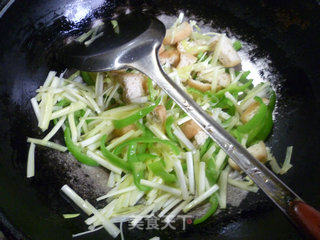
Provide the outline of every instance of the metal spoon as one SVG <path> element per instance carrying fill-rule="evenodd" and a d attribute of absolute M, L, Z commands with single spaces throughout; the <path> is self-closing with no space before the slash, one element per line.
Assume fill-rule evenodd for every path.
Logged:
<path fill-rule="evenodd" d="M 63 48 L 61 55 L 61 59 L 66 66 L 85 71 L 107 71 L 128 68 L 133 68 L 147 75 L 173 99 L 234 161 L 266 194 L 285 214 L 296 226 L 315 238 L 320 239 L 320 213 L 313 208 L 309 206 L 267 168 L 257 160 L 240 144 L 226 131 L 196 104 L 191 97 L 187 94 L 171 79 L 165 74 L 160 65 L 157 54 L 166 32 L 165 25 L 155 18 L 140 14 L 129 14 L 118 18 L 119 33 L 115 32 L 112 25 L 106 22 L 103 29 L 104 35 L 87 47 L 75 41 Z"/>

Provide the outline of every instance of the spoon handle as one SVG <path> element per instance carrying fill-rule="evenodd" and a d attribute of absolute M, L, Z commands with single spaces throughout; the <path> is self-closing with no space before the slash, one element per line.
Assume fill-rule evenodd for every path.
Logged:
<path fill-rule="evenodd" d="M 265 193 L 289 218 L 296 226 L 300 226 L 302 222 L 297 220 L 289 211 L 292 201 L 302 201 L 294 192 L 279 179 L 266 167 L 257 160 L 240 144 L 210 116 L 202 110 L 200 106 L 182 89 L 173 80 L 168 77 L 162 69 L 157 56 L 157 49 L 155 46 L 150 55 L 140 59 L 131 65 L 131 66 L 144 73 L 148 76 L 174 100 L 221 148 L 230 156 L 233 160 Z"/>
<path fill-rule="evenodd" d="M 301 229 L 309 238 L 313 238 L 319 240 L 320 240 L 320 212 L 315 209 L 309 205 L 301 201 L 296 200 L 291 202 L 290 205 L 289 209 L 291 217 L 298 223 L 301 228 Z"/>

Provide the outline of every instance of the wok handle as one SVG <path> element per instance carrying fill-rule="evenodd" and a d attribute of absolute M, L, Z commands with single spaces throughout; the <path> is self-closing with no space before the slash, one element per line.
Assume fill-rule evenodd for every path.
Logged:
<path fill-rule="evenodd" d="M 292 218 L 291 218 L 295 223 L 296 226 L 306 234 L 309 238 L 314 239 L 320 240 L 320 212 L 318 211 L 314 208 L 302 201 L 298 200 L 294 200 L 289 203 L 289 214 L 290 214 Z"/>

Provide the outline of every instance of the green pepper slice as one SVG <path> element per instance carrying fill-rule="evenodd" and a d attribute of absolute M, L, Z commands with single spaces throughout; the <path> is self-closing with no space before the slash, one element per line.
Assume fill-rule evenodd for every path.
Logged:
<path fill-rule="evenodd" d="M 161 177 L 166 183 L 172 183 L 176 182 L 176 176 L 172 174 L 171 174 L 166 171 L 162 161 L 160 160 L 158 161 L 156 161 L 148 165 L 148 166 L 153 173 L 157 176 Z"/>
<path fill-rule="evenodd" d="M 128 162 L 127 162 L 114 154 L 107 149 L 105 145 L 106 139 L 107 136 L 105 134 L 101 139 L 101 143 L 100 145 L 101 151 L 104 156 L 105 157 L 113 164 L 118 167 L 128 172 L 131 170 L 129 165 Z"/>
<path fill-rule="evenodd" d="M 91 158 L 86 155 L 87 154 L 82 153 L 81 148 L 75 145 L 72 140 L 71 137 L 71 132 L 69 127 L 67 126 L 64 132 L 64 135 L 65 143 L 69 152 L 80 162 L 90 166 L 99 166 L 99 164 Z"/>
<path fill-rule="evenodd" d="M 122 151 L 122 149 L 130 144 L 137 143 L 162 143 L 167 145 L 172 149 L 174 153 L 178 155 L 180 152 L 180 151 L 176 144 L 173 142 L 169 140 L 163 140 L 158 138 L 150 137 L 141 137 L 137 138 L 131 139 L 117 146 L 114 151 L 114 154 L 117 155 Z"/>
<path fill-rule="evenodd" d="M 194 221 L 193 223 L 196 225 L 201 223 L 207 220 L 211 215 L 215 213 L 218 207 L 218 199 L 216 194 L 214 194 L 210 197 L 209 201 L 211 205 L 206 214 L 202 216 L 202 217 L 195 220 Z"/>
<path fill-rule="evenodd" d="M 151 188 L 140 184 L 140 180 L 143 179 L 144 179 L 144 173 L 146 169 L 146 164 L 142 162 L 138 161 L 136 154 L 137 144 L 138 143 L 130 143 L 128 149 L 128 162 L 132 172 L 134 180 L 134 183 L 139 190 L 143 191 L 147 191 L 151 190 Z"/>
<path fill-rule="evenodd" d="M 144 117 L 155 109 L 158 104 L 159 104 L 160 100 L 161 99 L 158 99 L 155 104 L 149 106 L 144 108 L 133 114 L 123 119 L 113 121 L 114 125 L 115 128 L 118 129 L 122 128 L 134 123 L 140 119 Z"/>

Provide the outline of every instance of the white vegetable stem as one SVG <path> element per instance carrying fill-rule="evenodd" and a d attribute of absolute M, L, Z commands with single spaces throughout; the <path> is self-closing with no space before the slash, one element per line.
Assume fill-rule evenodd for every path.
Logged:
<path fill-rule="evenodd" d="M 76 214 L 63 214 L 63 216 L 65 219 L 69 219 L 78 217 L 80 214 L 78 213 Z"/>
<path fill-rule="evenodd" d="M 98 198 L 97 197 L 97 201 L 100 201 L 107 198 L 118 195 L 132 191 L 136 190 L 137 189 L 136 186 L 130 186 L 128 187 L 127 187 L 117 191 L 109 192 L 109 193 Z"/>
<path fill-rule="evenodd" d="M 97 151 L 96 153 L 93 152 L 89 150 L 87 151 L 87 155 L 98 163 L 102 166 L 116 173 L 121 174 L 122 172 L 123 171 L 119 168 L 113 165 L 103 157 L 101 153 Z"/>
<path fill-rule="evenodd" d="M 223 164 L 225 160 L 227 155 L 226 154 L 222 149 L 220 149 L 216 157 L 216 166 L 217 170 L 220 169 L 220 168 Z"/>
<path fill-rule="evenodd" d="M 164 220 L 166 223 L 170 223 L 171 222 L 173 218 L 175 218 L 178 213 L 184 208 L 185 208 L 189 201 L 190 200 L 186 200 L 181 203 L 168 215 L 167 216 Z"/>
<path fill-rule="evenodd" d="M 43 139 L 45 141 L 49 141 L 58 131 L 61 127 L 65 121 L 66 120 L 66 116 L 63 116 L 52 129 Z"/>
<path fill-rule="evenodd" d="M 228 166 L 223 170 L 221 174 L 218 182 L 219 188 L 219 197 L 218 199 L 220 207 L 221 208 L 223 209 L 226 208 L 227 194 L 227 190 L 228 176 L 230 171 L 230 167 Z"/>
<path fill-rule="evenodd" d="M 91 215 L 92 213 L 91 209 L 89 208 L 84 200 L 67 185 L 64 185 L 61 189 L 72 201 L 88 215 Z"/>
<path fill-rule="evenodd" d="M 142 131 L 141 130 L 133 131 L 135 130 L 130 130 L 130 131 L 126 133 L 120 137 L 116 138 L 112 141 L 110 142 L 106 148 L 108 149 L 106 150 L 111 150 L 120 144 L 133 137 L 138 137 L 141 133 L 142 135 Z"/>
<path fill-rule="evenodd" d="M 146 207 L 141 213 L 137 215 L 131 223 L 132 226 L 136 226 L 146 215 L 154 209 L 155 204 L 153 204 L 151 205 Z"/>
<path fill-rule="evenodd" d="M 107 219 L 87 201 L 85 201 L 85 203 L 89 209 L 93 212 L 94 215 L 98 217 L 98 218 L 101 222 L 106 231 L 114 238 L 115 238 L 119 235 L 120 231 L 117 226 L 108 219 Z"/>
<path fill-rule="evenodd" d="M 188 171 L 189 188 L 189 190 L 191 194 L 195 194 L 195 185 L 194 170 L 193 157 L 192 152 L 186 152 L 187 169 Z"/>
<path fill-rule="evenodd" d="M 114 174 L 115 173 L 111 171 L 108 178 L 107 186 L 112 188 L 113 186 L 114 188 L 115 183 Z"/>
<path fill-rule="evenodd" d="M 103 111 L 103 77 L 102 73 L 97 73 L 95 88 L 95 92 L 96 98 L 97 103 L 101 110 L 102 109 Z"/>
<path fill-rule="evenodd" d="M 196 190 L 195 188 L 195 192 L 198 196 L 199 194 L 199 169 L 200 157 L 200 153 L 198 149 L 193 155 L 194 170 L 195 182 Z"/>
<path fill-rule="evenodd" d="M 56 72 L 54 71 L 50 71 L 48 74 L 46 79 L 43 85 L 43 88 L 50 87 L 48 86 L 52 84 L 51 83 L 56 75 Z"/>
<path fill-rule="evenodd" d="M 39 124 L 41 118 L 40 113 L 40 111 L 38 103 L 35 97 L 31 99 L 31 103 L 35 114 L 37 118 Z"/>
<path fill-rule="evenodd" d="M 205 191 L 205 176 L 206 178 L 205 171 L 205 166 L 206 166 L 205 162 L 200 162 L 199 165 L 199 187 L 198 185 L 199 189 L 199 195 L 203 194 Z"/>
<path fill-rule="evenodd" d="M 97 228 L 96 228 L 92 230 L 87 231 L 78 233 L 77 234 L 73 234 L 72 237 L 74 238 L 86 235 L 97 231 L 102 229 L 104 227 L 102 226 Z"/>
<path fill-rule="evenodd" d="M 48 128 L 52 113 L 53 107 L 53 93 L 50 91 L 46 92 L 42 98 L 41 105 L 40 103 L 41 118 L 38 126 L 44 131 Z"/>
<path fill-rule="evenodd" d="M 150 124 L 148 121 L 145 125 L 147 126 L 145 127 L 148 127 L 152 133 L 156 135 L 157 137 L 163 140 L 168 140 L 167 136 L 166 136 L 158 126 L 154 124 Z"/>
<path fill-rule="evenodd" d="M 35 144 L 33 143 L 31 143 L 29 149 L 28 155 L 27 168 L 27 178 L 33 177 L 35 174 Z"/>
<path fill-rule="evenodd" d="M 188 204 L 186 206 L 183 210 L 185 212 L 187 212 L 196 206 L 209 197 L 219 189 L 218 185 L 214 184 L 216 185 L 214 185 L 208 190 L 203 194 L 196 198 Z"/>
<path fill-rule="evenodd" d="M 229 184 L 244 190 L 254 192 L 256 192 L 260 189 L 255 185 L 251 185 L 251 183 L 245 181 L 230 179 L 232 178 L 228 178 L 228 182 Z"/>
<path fill-rule="evenodd" d="M 160 217 L 162 217 L 182 200 L 181 198 L 173 198 L 171 202 L 158 214 L 158 217 L 162 218 Z"/>
<path fill-rule="evenodd" d="M 166 185 L 157 183 L 142 179 L 140 182 L 140 184 L 151 187 L 156 188 L 163 191 L 168 192 L 174 195 L 179 196 L 181 195 L 181 190 L 176 188 L 170 187 Z"/>
<path fill-rule="evenodd" d="M 203 156 L 202 159 L 203 161 L 208 159 L 211 158 L 216 149 L 217 148 L 213 145 L 212 145 Z"/>
<path fill-rule="evenodd" d="M 111 121 L 101 121 L 101 123 L 97 124 L 94 128 L 90 130 L 90 132 L 84 136 L 82 137 L 87 138 L 88 138 L 93 136 L 100 132 L 101 131 L 107 127 L 105 126 L 109 126 L 111 125 Z"/>
<path fill-rule="evenodd" d="M 192 118 L 190 116 L 186 116 L 182 118 L 177 121 L 177 125 L 181 125 L 186 122 L 190 120 Z"/>
<path fill-rule="evenodd" d="M 179 127 L 173 126 L 172 125 L 173 131 L 173 132 L 177 137 L 188 149 L 192 151 L 195 150 L 195 147 L 185 135 Z"/>
<path fill-rule="evenodd" d="M 83 126 L 84 125 L 87 118 L 91 112 L 91 110 L 89 109 L 87 109 L 84 115 L 80 120 L 79 124 L 77 126 L 77 132 L 79 137 L 81 134 L 81 130 Z"/>
<path fill-rule="evenodd" d="M 80 142 L 80 146 L 83 147 L 85 147 L 96 142 L 100 140 L 103 135 L 103 133 L 98 133 L 100 134 L 97 134 L 85 140 Z"/>
<path fill-rule="evenodd" d="M 64 152 L 68 149 L 67 148 L 59 144 L 53 142 L 47 141 L 42 140 L 42 139 L 29 138 L 28 137 L 27 142 L 32 143 L 39 145 L 45 146 L 50 148 L 58 150 Z"/>
<path fill-rule="evenodd" d="M 68 120 L 70 128 L 71 134 L 71 138 L 74 143 L 77 142 L 78 137 L 77 132 L 76 126 L 75 123 L 74 114 L 73 112 L 69 114 L 68 115 Z"/>
<path fill-rule="evenodd" d="M 160 240 L 160 237 L 155 236 L 155 237 L 150 238 L 149 240 Z"/>
<path fill-rule="evenodd" d="M 285 160 L 282 167 L 279 172 L 281 174 L 283 174 L 287 172 L 292 166 L 290 162 L 292 154 L 293 146 L 291 146 L 287 147 L 287 148 Z"/>
<path fill-rule="evenodd" d="M 101 214 L 107 218 L 108 218 L 112 215 L 113 211 L 118 199 L 114 199 L 101 210 L 100 211 Z M 97 217 L 97 216 L 94 215 L 85 220 L 85 223 L 88 225 L 94 224 L 96 225 L 100 225 L 101 223 Z"/>
<path fill-rule="evenodd" d="M 182 167 L 180 160 L 178 160 L 174 162 L 174 167 L 176 174 L 178 178 L 178 181 L 180 185 L 180 188 L 182 193 L 182 197 L 185 201 L 187 199 L 189 194 L 188 193 L 187 186 L 185 178 Z"/>
<path fill-rule="evenodd" d="M 70 113 L 73 112 L 77 111 L 86 107 L 86 105 L 84 103 L 80 102 L 74 102 L 76 103 L 72 103 L 68 106 L 64 108 L 53 113 L 52 112 L 51 119 L 55 119 L 56 118 L 61 117 Z"/>

